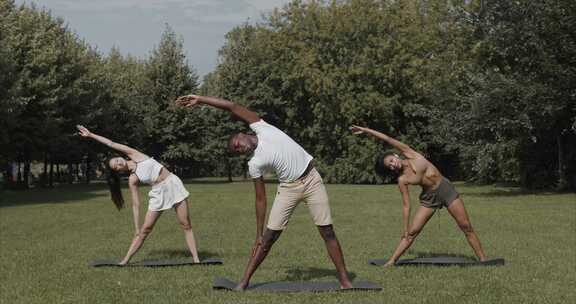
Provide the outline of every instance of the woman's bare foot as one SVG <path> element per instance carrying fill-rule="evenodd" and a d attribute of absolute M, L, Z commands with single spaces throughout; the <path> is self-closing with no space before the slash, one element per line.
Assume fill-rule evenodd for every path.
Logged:
<path fill-rule="evenodd" d="M 200 263 L 200 259 L 196 256 L 197 257 L 193 257 L 193 263 Z"/>
<path fill-rule="evenodd" d="M 385 267 L 391 267 L 395 265 L 395 262 L 391 260 L 390 260 L 383 265 Z"/>
<path fill-rule="evenodd" d="M 128 260 L 123 260 L 118 263 L 119 266 L 124 266 L 128 264 Z"/>

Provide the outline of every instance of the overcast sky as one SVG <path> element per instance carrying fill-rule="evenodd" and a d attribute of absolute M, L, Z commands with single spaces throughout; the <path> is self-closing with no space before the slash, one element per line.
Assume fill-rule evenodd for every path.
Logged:
<path fill-rule="evenodd" d="M 202 76 L 213 70 L 216 66 L 218 49 L 224 44 L 224 35 L 235 26 L 247 21 L 254 22 L 262 20 L 262 14 L 269 12 L 276 7 L 280 7 L 291 1 L 287 0 L 16 0 L 17 4 L 32 3 L 50 10 L 53 15 L 63 17 L 71 29 L 93 46 L 97 47 L 102 53 L 108 53 L 112 46 L 117 46 L 125 54 L 129 53 L 141 57 L 146 57 L 158 42 L 167 22 L 184 40 L 184 45 L 189 63 Z"/>

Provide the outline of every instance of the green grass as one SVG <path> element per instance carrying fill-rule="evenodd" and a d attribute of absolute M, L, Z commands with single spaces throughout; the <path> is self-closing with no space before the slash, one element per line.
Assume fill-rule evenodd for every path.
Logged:
<path fill-rule="evenodd" d="M 95 259 L 123 257 L 133 234 L 130 208 L 117 212 L 109 200 L 107 191 L 102 184 L 63 186 L 50 190 L 33 190 L 26 192 L 4 192 L 0 199 L 0 303 L 443 303 L 576 303 L 576 194 L 523 193 L 514 188 L 482 187 L 457 184 L 486 253 L 491 257 L 504 257 L 508 263 L 504 267 L 442 268 L 401 268 L 385 269 L 367 265 L 367 259 L 390 256 L 401 234 L 401 209 L 400 196 L 395 186 L 343 185 L 328 185 L 336 231 L 343 247 L 348 268 L 355 279 L 375 281 L 384 287 L 382 292 L 303 294 L 234 293 L 211 290 L 211 282 L 217 275 L 239 280 L 247 261 L 255 235 L 253 190 L 250 182 L 218 183 L 188 182 L 191 216 L 201 255 L 225 259 L 224 266 L 165 268 L 89 268 L 86 264 Z M 335 272 L 305 206 L 300 205 L 287 229 L 253 278 L 253 282 L 289 280 L 335 280 Z M 428 254 L 474 255 L 447 211 L 443 210 L 432 218 L 406 257 Z M 171 210 L 162 216 L 151 236 L 133 261 L 149 258 L 185 259 L 187 255 L 184 239 L 173 214 Z M 269 207 L 273 199 L 275 184 L 268 184 Z M 418 189 L 413 189 L 413 206 L 417 207 L 415 200 Z M 142 197 L 146 197 L 146 189 L 142 189 Z"/>

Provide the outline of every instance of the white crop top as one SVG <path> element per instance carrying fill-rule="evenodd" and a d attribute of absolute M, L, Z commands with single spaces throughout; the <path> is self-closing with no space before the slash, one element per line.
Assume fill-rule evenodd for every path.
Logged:
<path fill-rule="evenodd" d="M 138 178 L 142 183 L 149 184 L 153 184 L 157 179 L 160 174 L 163 165 L 158 162 L 151 157 L 143 161 L 136 163 L 136 168 L 135 173 Z"/>

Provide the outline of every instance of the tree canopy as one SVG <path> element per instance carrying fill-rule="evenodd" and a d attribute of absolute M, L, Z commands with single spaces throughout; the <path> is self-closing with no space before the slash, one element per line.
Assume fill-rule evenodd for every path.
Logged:
<path fill-rule="evenodd" d="M 341 183 L 380 183 L 373 169 L 375 156 L 390 148 L 377 141 L 351 134 L 348 129 L 353 123 L 380 130 L 409 144 L 432 160 L 447 177 L 485 183 L 503 182 L 519 184 L 527 188 L 576 189 L 576 25 L 576 2 L 571 0 L 519 1 L 443 0 L 387 0 L 293 1 L 265 16 L 258 22 L 240 24 L 228 33 L 219 54 L 218 66 L 201 81 L 185 55 L 182 38 L 167 25 L 158 43 L 146 59 L 123 54 L 118 47 L 103 55 L 78 37 L 62 19 L 34 6 L 16 6 L 13 0 L 0 0 L 0 145 L 0 164 L 23 163 L 23 183 L 33 162 L 44 163 L 42 184 L 48 183 L 49 167 L 60 164 L 98 163 L 111 151 L 72 135 L 78 122 L 107 137 L 133 146 L 157 158 L 182 176 L 228 176 L 245 174 L 245 159 L 228 156 L 224 146 L 229 135 L 248 127 L 224 112 L 212 108 L 186 109 L 174 107 L 172 101 L 179 95 L 197 93 L 227 98 L 256 110 L 264 119 L 285 131 L 313 155 L 326 181 Z"/>

